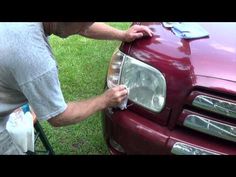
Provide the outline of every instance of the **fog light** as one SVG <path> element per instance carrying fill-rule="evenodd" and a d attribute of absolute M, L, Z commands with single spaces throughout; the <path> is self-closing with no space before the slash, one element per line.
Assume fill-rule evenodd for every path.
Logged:
<path fill-rule="evenodd" d="M 113 148 L 117 151 L 123 153 L 125 152 L 121 145 L 116 142 L 116 141 L 111 138 L 110 137 L 109 142 L 110 144 L 112 148 Z"/>

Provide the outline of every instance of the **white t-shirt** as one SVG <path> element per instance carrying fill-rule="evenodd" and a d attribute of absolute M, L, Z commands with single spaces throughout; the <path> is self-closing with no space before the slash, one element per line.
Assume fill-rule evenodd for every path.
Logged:
<path fill-rule="evenodd" d="M 61 113 L 66 109 L 67 105 L 65 102 L 61 89 L 58 74 L 57 65 L 52 53 L 51 49 L 44 31 L 42 23 L 0 23 L 0 133 L 5 129 L 6 121 L 10 113 L 17 108 L 28 102 L 31 106 L 36 114 L 38 119 L 47 120 Z"/>

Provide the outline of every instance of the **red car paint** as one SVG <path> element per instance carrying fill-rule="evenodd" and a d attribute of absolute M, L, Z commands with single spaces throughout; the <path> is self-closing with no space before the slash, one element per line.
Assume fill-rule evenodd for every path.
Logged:
<path fill-rule="evenodd" d="M 182 39 L 173 34 L 171 30 L 163 27 L 162 23 L 147 22 L 138 24 L 147 25 L 154 32 L 154 36 L 150 38 L 148 37 L 137 40 L 132 43 L 122 43 L 120 50 L 125 53 L 156 68 L 163 73 L 167 83 L 166 102 L 164 109 L 159 113 L 153 113 L 135 104 L 124 111 L 114 110 L 112 115 L 108 110 L 104 111 L 104 135 L 109 148 L 112 154 L 119 154 L 119 152 L 112 148 L 109 142 L 111 138 L 121 145 L 126 154 L 171 154 L 171 150 L 175 142 L 183 142 L 202 147 L 221 154 L 236 154 L 236 146 L 235 142 L 231 142 L 189 129 L 183 126 L 183 122 L 186 116 L 193 111 L 198 115 L 203 113 L 197 109 L 193 109 L 191 104 L 194 97 L 200 94 L 211 95 L 236 103 L 236 23 L 200 23 L 209 33 L 209 37 L 192 40 L 188 40 Z M 236 119 L 230 119 L 209 113 L 205 115 L 210 119 L 236 126 Z"/>

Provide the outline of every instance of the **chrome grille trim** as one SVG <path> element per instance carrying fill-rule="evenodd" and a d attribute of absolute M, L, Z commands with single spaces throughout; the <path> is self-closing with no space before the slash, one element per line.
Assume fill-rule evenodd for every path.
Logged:
<path fill-rule="evenodd" d="M 192 104 L 197 107 L 213 112 L 223 115 L 224 115 L 230 118 L 236 119 L 236 104 L 232 102 L 222 100 L 207 96 L 203 95 L 199 95 L 195 97 Z"/>
<path fill-rule="evenodd" d="M 198 147 L 194 146 L 184 143 L 180 142 L 176 142 L 172 148 L 171 153 L 172 153 L 176 155 L 221 155 L 218 153 L 214 152 Z"/>
<path fill-rule="evenodd" d="M 201 116 L 195 115 L 188 115 L 185 119 L 183 124 L 187 127 L 204 133 L 227 140 L 234 142 L 236 142 L 236 127 L 227 124 L 221 123 L 217 121 L 211 120 Z"/>

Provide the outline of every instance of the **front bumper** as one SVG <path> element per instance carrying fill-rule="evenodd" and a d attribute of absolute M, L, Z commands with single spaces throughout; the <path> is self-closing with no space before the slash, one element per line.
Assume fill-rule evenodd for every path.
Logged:
<path fill-rule="evenodd" d="M 104 136 L 109 149 L 112 154 L 148 154 L 169 155 L 173 154 L 180 155 L 218 155 L 236 154 L 236 150 L 234 146 L 228 145 L 224 143 L 220 140 L 207 136 L 206 137 L 196 132 L 189 130 L 184 130 L 177 128 L 171 131 L 165 126 L 161 126 L 154 122 L 132 112 L 128 110 L 122 111 L 117 111 L 112 114 L 109 110 L 104 110 Z M 114 147 L 114 143 L 110 142 L 114 142 L 119 145 L 119 149 L 123 149 L 121 151 Z"/>

